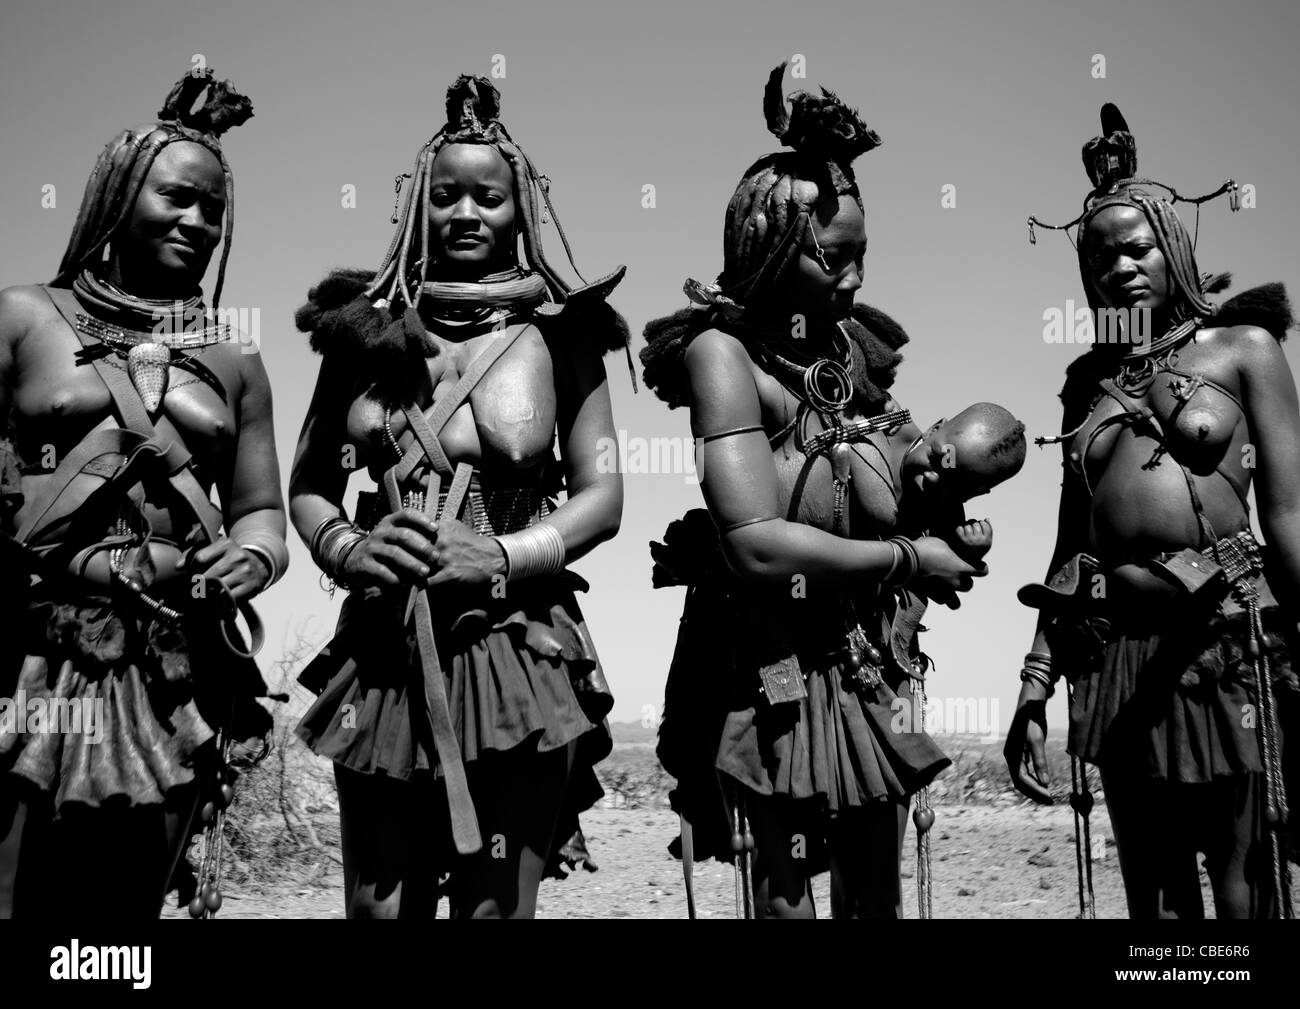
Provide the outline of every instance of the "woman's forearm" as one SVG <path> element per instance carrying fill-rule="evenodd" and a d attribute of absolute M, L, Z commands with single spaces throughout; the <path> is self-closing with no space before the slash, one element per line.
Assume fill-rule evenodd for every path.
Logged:
<path fill-rule="evenodd" d="M 286 522 L 283 508 L 276 507 L 258 509 L 242 516 L 228 530 L 229 539 L 259 557 L 268 569 L 271 583 L 278 581 L 284 574 L 289 564 L 289 556 L 286 540 Z"/>
<path fill-rule="evenodd" d="M 623 489 L 621 475 L 613 474 L 614 479 L 604 479 L 585 487 L 572 495 L 545 520 L 559 532 L 564 542 L 566 563 L 576 560 L 616 534 L 620 528 L 623 502 Z"/>
<path fill-rule="evenodd" d="M 323 521 L 327 519 L 340 516 L 342 512 L 341 506 L 324 495 L 315 492 L 299 490 L 290 494 L 290 517 L 296 531 L 304 544 L 309 546 L 313 534 Z"/>
<path fill-rule="evenodd" d="M 722 535 L 723 552 L 729 564 L 742 578 L 769 583 L 786 583 L 801 575 L 809 585 L 837 586 L 882 580 L 889 572 L 897 557 L 896 548 L 882 542 L 846 539 L 808 525 L 776 518 L 743 526 Z"/>
<path fill-rule="evenodd" d="M 1279 601 L 1294 613 L 1300 611 L 1300 509 L 1261 510 L 1260 525 L 1264 539 L 1277 561 L 1276 571 L 1281 575 L 1281 582 L 1271 586 Z"/>

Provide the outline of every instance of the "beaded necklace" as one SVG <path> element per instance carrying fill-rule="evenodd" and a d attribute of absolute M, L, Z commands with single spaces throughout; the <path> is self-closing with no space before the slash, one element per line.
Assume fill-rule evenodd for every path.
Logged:
<path fill-rule="evenodd" d="M 213 372 L 185 353 L 232 341 L 231 328 L 224 324 L 191 325 L 193 320 L 208 318 L 200 293 L 183 300 L 166 301 L 134 297 L 97 277 L 87 269 L 73 281 L 73 290 L 80 303 L 97 315 L 80 312 L 75 315 L 76 330 L 96 341 L 95 345 L 83 347 L 75 356 L 78 366 L 112 355 L 125 360 L 125 369 L 150 414 L 157 413 L 168 390 L 170 368 L 174 366 L 195 372 L 197 379 L 207 382 L 225 399 L 224 388 Z"/>

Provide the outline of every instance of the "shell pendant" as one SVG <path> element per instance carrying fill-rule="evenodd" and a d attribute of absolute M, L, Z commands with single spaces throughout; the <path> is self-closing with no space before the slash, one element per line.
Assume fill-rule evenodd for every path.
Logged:
<path fill-rule="evenodd" d="M 127 371 L 149 414 L 157 413 L 167 389 L 172 349 L 161 343 L 147 342 L 132 346 L 127 357 Z"/>

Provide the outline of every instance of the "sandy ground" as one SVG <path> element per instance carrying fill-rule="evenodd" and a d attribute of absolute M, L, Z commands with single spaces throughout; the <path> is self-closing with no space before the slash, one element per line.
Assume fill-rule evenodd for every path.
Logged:
<path fill-rule="evenodd" d="M 934 914 L 943 918 L 1072 918 L 1079 914 L 1071 811 L 1064 805 L 1046 808 L 1012 804 L 937 807 L 933 850 Z M 538 918 L 686 918 L 687 911 L 680 866 L 664 849 L 677 830 L 677 816 L 664 809 L 595 809 L 583 815 L 583 825 L 598 872 L 580 873 L 563 882 L 545 881 L 539 894 Z M 228 892 L 221 918 L 343 918 L 342 877 L 334 875 L 322 887 L 261 894 Z M 1097 917 L 1126 917 L 1118 865 L 1104 812 L 1093 817 L 1094 843 L 1098 835 L 1106 836 L 1105 857 L 1093 861 Z M 708 861 L 695 866 L 695 894 L 700 918 L 734 917 L 734 875 L 731 867 Z M 909 831 L 903 874 L 905 916 L 917 918 L 914 831 Z M 828 875 L 817 878 L 813 888 L 819 915 L 829 915 Z M 1204 872 L 1201 881 L 1209 917 L 1214 913 Z M 164 916 L 186 918 L 186 911 L 168 908 Z"/>

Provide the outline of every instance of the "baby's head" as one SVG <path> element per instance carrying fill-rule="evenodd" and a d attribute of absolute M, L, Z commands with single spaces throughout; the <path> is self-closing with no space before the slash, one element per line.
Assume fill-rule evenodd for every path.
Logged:
<path fill-rule="evenodd" d="M 990 491 L 993 487 L 1015 475 L 1022 467 L 1026 454 L 1025 427 L 1011 413 L 996 404 L 978 402 L 949 419 L 941 419 L 916 441 L 908 453 L 905 468 L 927 493 L 936 493 L 948 501 L 966 501 Z"/>

